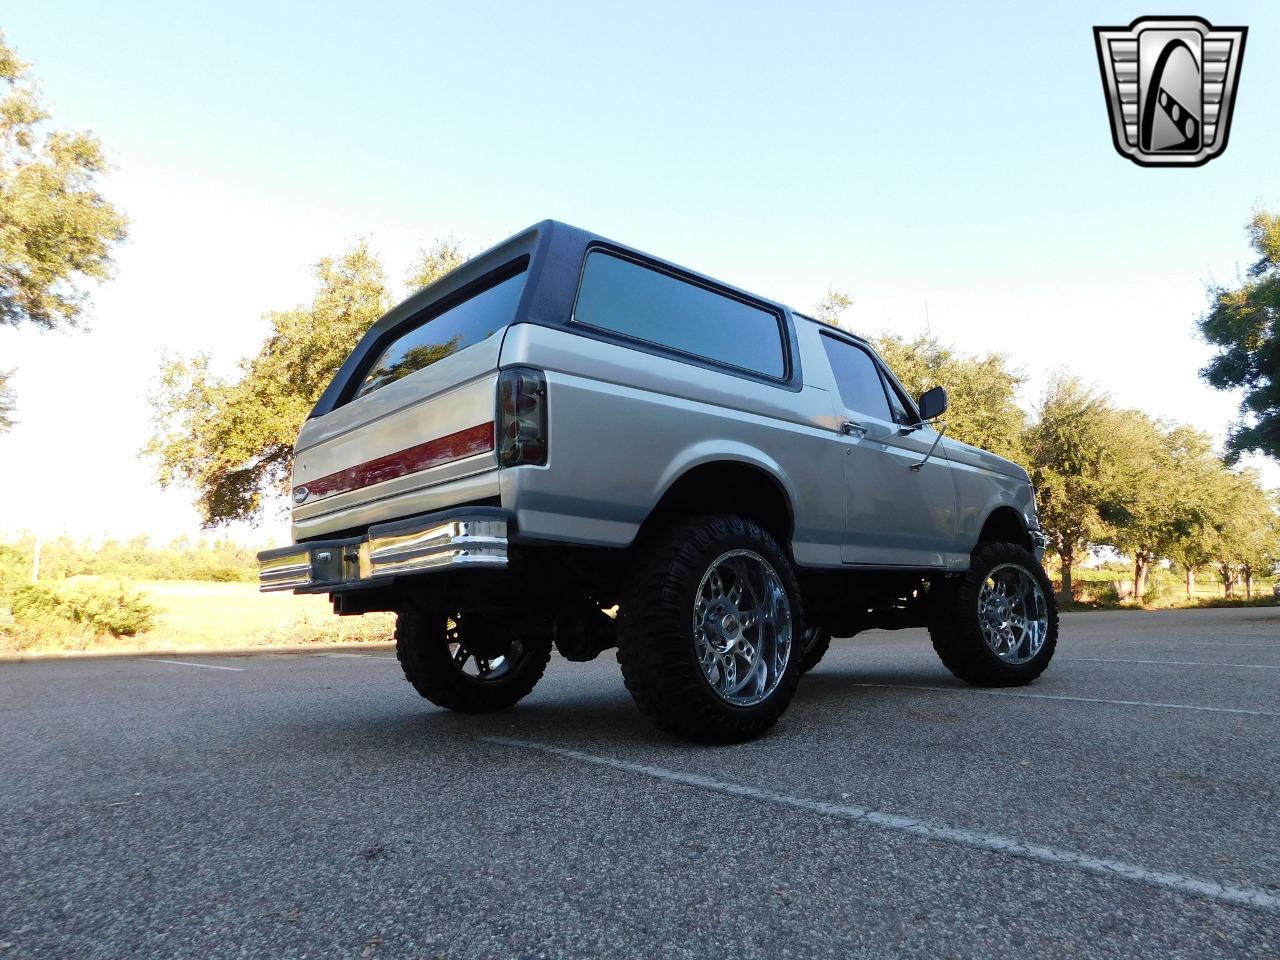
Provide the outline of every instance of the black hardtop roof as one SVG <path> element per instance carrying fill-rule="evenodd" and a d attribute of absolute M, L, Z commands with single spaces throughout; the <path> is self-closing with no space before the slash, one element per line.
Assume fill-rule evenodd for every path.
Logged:
<path fill-rule="evenodd" d="M 654 255 L 560 221 L 549 219 L 540 221 L 472 257 L 442 277 L 403 300 L 374 323 L 334 377 L 310 415 L 315 418 L 337 407 L 347 386 L 375 347 L 383 346 L 393 330 L 427 312 L 434 305 L 465 298 L 472 286 L 481 286 L 491 274 L 524 258 L 530 274 L 512 322 L 530 322 L 554 325 L 565 323 L 576 293 L 580 270 L 588 247 L 598 247 L 630 255 L 749 300 L 822 326 L 819 321 L 793 311 L 788 306 Z"/>
<path fill-rule="evenodd" d="M 394 325 L 396 320 L 415 313 L 461 286 L 475 280 L 525 254 L 532 254 L 535 249 L 560 255 L 571 254 L 577 261 L 590 245 L 602 246 L 668 267 L 674 271 L 731 291 L 747 299 L 765 303 L 781 310 L 790 310 L 786 305 L 667 259 L 558 220 L 545 219 L 526 228 L 472 257 L 448 274 L 413 294 L 386 314 L 375 326 Z"/>

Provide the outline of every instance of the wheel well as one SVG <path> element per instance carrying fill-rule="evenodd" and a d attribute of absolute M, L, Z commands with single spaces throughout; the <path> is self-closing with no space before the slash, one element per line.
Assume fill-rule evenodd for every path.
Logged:
<path fill-rule="evenodd" d="M 978 538 L 978 542 L 1006 542 L 1018 544 L 1029 550 L 1033 550 L 1034 546 L 1023 520 L 1016 510 L 1011 507 L 1001 506 L 992 511 L 983 526 Z"/>
<path fill-rule="evenodd" d="M 685 517 L 717 513 L 733 513 L 752 518 L 775 537 L 784 550 L 789 550 L 793 526 L 791 506 L 785 493 L 777 481 L 762 469 L 733 461 L 717 461 L 692 468 L 673 483 L 652 510 L 642 526 L 642 533 L 657 524 Z"/>

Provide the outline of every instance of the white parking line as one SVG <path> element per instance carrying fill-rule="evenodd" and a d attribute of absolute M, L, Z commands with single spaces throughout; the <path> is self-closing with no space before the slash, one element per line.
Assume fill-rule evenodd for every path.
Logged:
<path fill-rule="evenodd" d="M 146 658 L 140 658 L 148 662 L 151 662 L 186 666 L 207 669 L 242 672 L 246 669 L 245 668 L 216 665 L 166 659 Z"/>
<path fill-rule="evenodd" d="M 1000 697 L 1055 700 L 1061 701 L 1155 708 L 1182 709 L 1192 711 L 1270 717 L 1280 717 L 1280 713 L 1267 711 L 1158 702 L 1111 699 L 992 690 L 973 687 L 943 687 L 918 685 L 859 682 L 852 685 L 871 688 L 906 689 L 961 694 L 976 694 Z"/>
<path fill-rule="evenodd" d="M 929 840 L 950 842 L 969 847 L 1113 877 L 1118 877 L 1232 904 L 1280 914 L 1280 898 L 1262 889 L 1228 886 L 1216 882 L 1041 845 L 1030 844 L 1011 838 L 956 828 L 858 806 L 833 803 L 786 795 L 763 789 L 718 781 L 704 776 L 589 754 L 512 738 L 480 737 L 484 741 L 505 746 L 532 750 L 576 761 L 733 796 L 746 798 L 909 834 Z"/>
<path fill-rule="evenodd" d="M 1280 670 L 1280 665 L 1267 665 L 1195 661 L 1176 661 L 1131 659 L 1094 658 L 1088 657 L 1071 657 L 1062 659 L 1073 661 L 1136 664 L 1157 664 L 1174 665 L 1263 669 Z"/>
<path fill-rule="evenodd" d="M 1261 648 L 1268 648 L 1280 650 L 1280 643 L 1262 642 L 1172 640 L 1171 640 L 1144 640 L 1120 639 L 1106 641 L 1135 644 L 1212 646 L 1237 646 Z"/>

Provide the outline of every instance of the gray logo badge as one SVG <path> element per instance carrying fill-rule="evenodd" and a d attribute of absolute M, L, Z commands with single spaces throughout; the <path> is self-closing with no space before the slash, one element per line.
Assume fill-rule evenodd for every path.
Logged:
<path fill-rule="evenodd" d="M 1094 33 L 1116 151 L 1142 166 L 1199 166 L 1220 154 L 1226 148 L 1247 27 L 1215 27 L 1199 17 L 1146 17 L 1135 20 L 1127 27 L 1094 27 Z"/>

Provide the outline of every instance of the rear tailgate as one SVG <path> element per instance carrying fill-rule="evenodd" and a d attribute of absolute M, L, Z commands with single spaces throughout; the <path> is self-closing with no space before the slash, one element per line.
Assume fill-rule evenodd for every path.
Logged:
<path fill-rule="evenodd" d="M 294 541 L 305 539 L 498 495 L 497 459 L 494 447 L 494 421 L 498 357 L 504 330 L 500 330 L 484 340 L 308 422 L 299 434 L 294 465 Z"/>
<path fill-rule="evenodd" d="M 375 324 L 353 353 L 302 430 L 295 448 L 293 480 L 293 539 L 297 541 L 340 533 L 360 532 L 368 526 L 499 495 L 494 429 L 499 356 L 505 331 L 513 321 L 526 283 L 526 256 L 449 291 L 447 277 Z M 433 299 L 430 292 L 443 285 L 445 292 Z"/>

